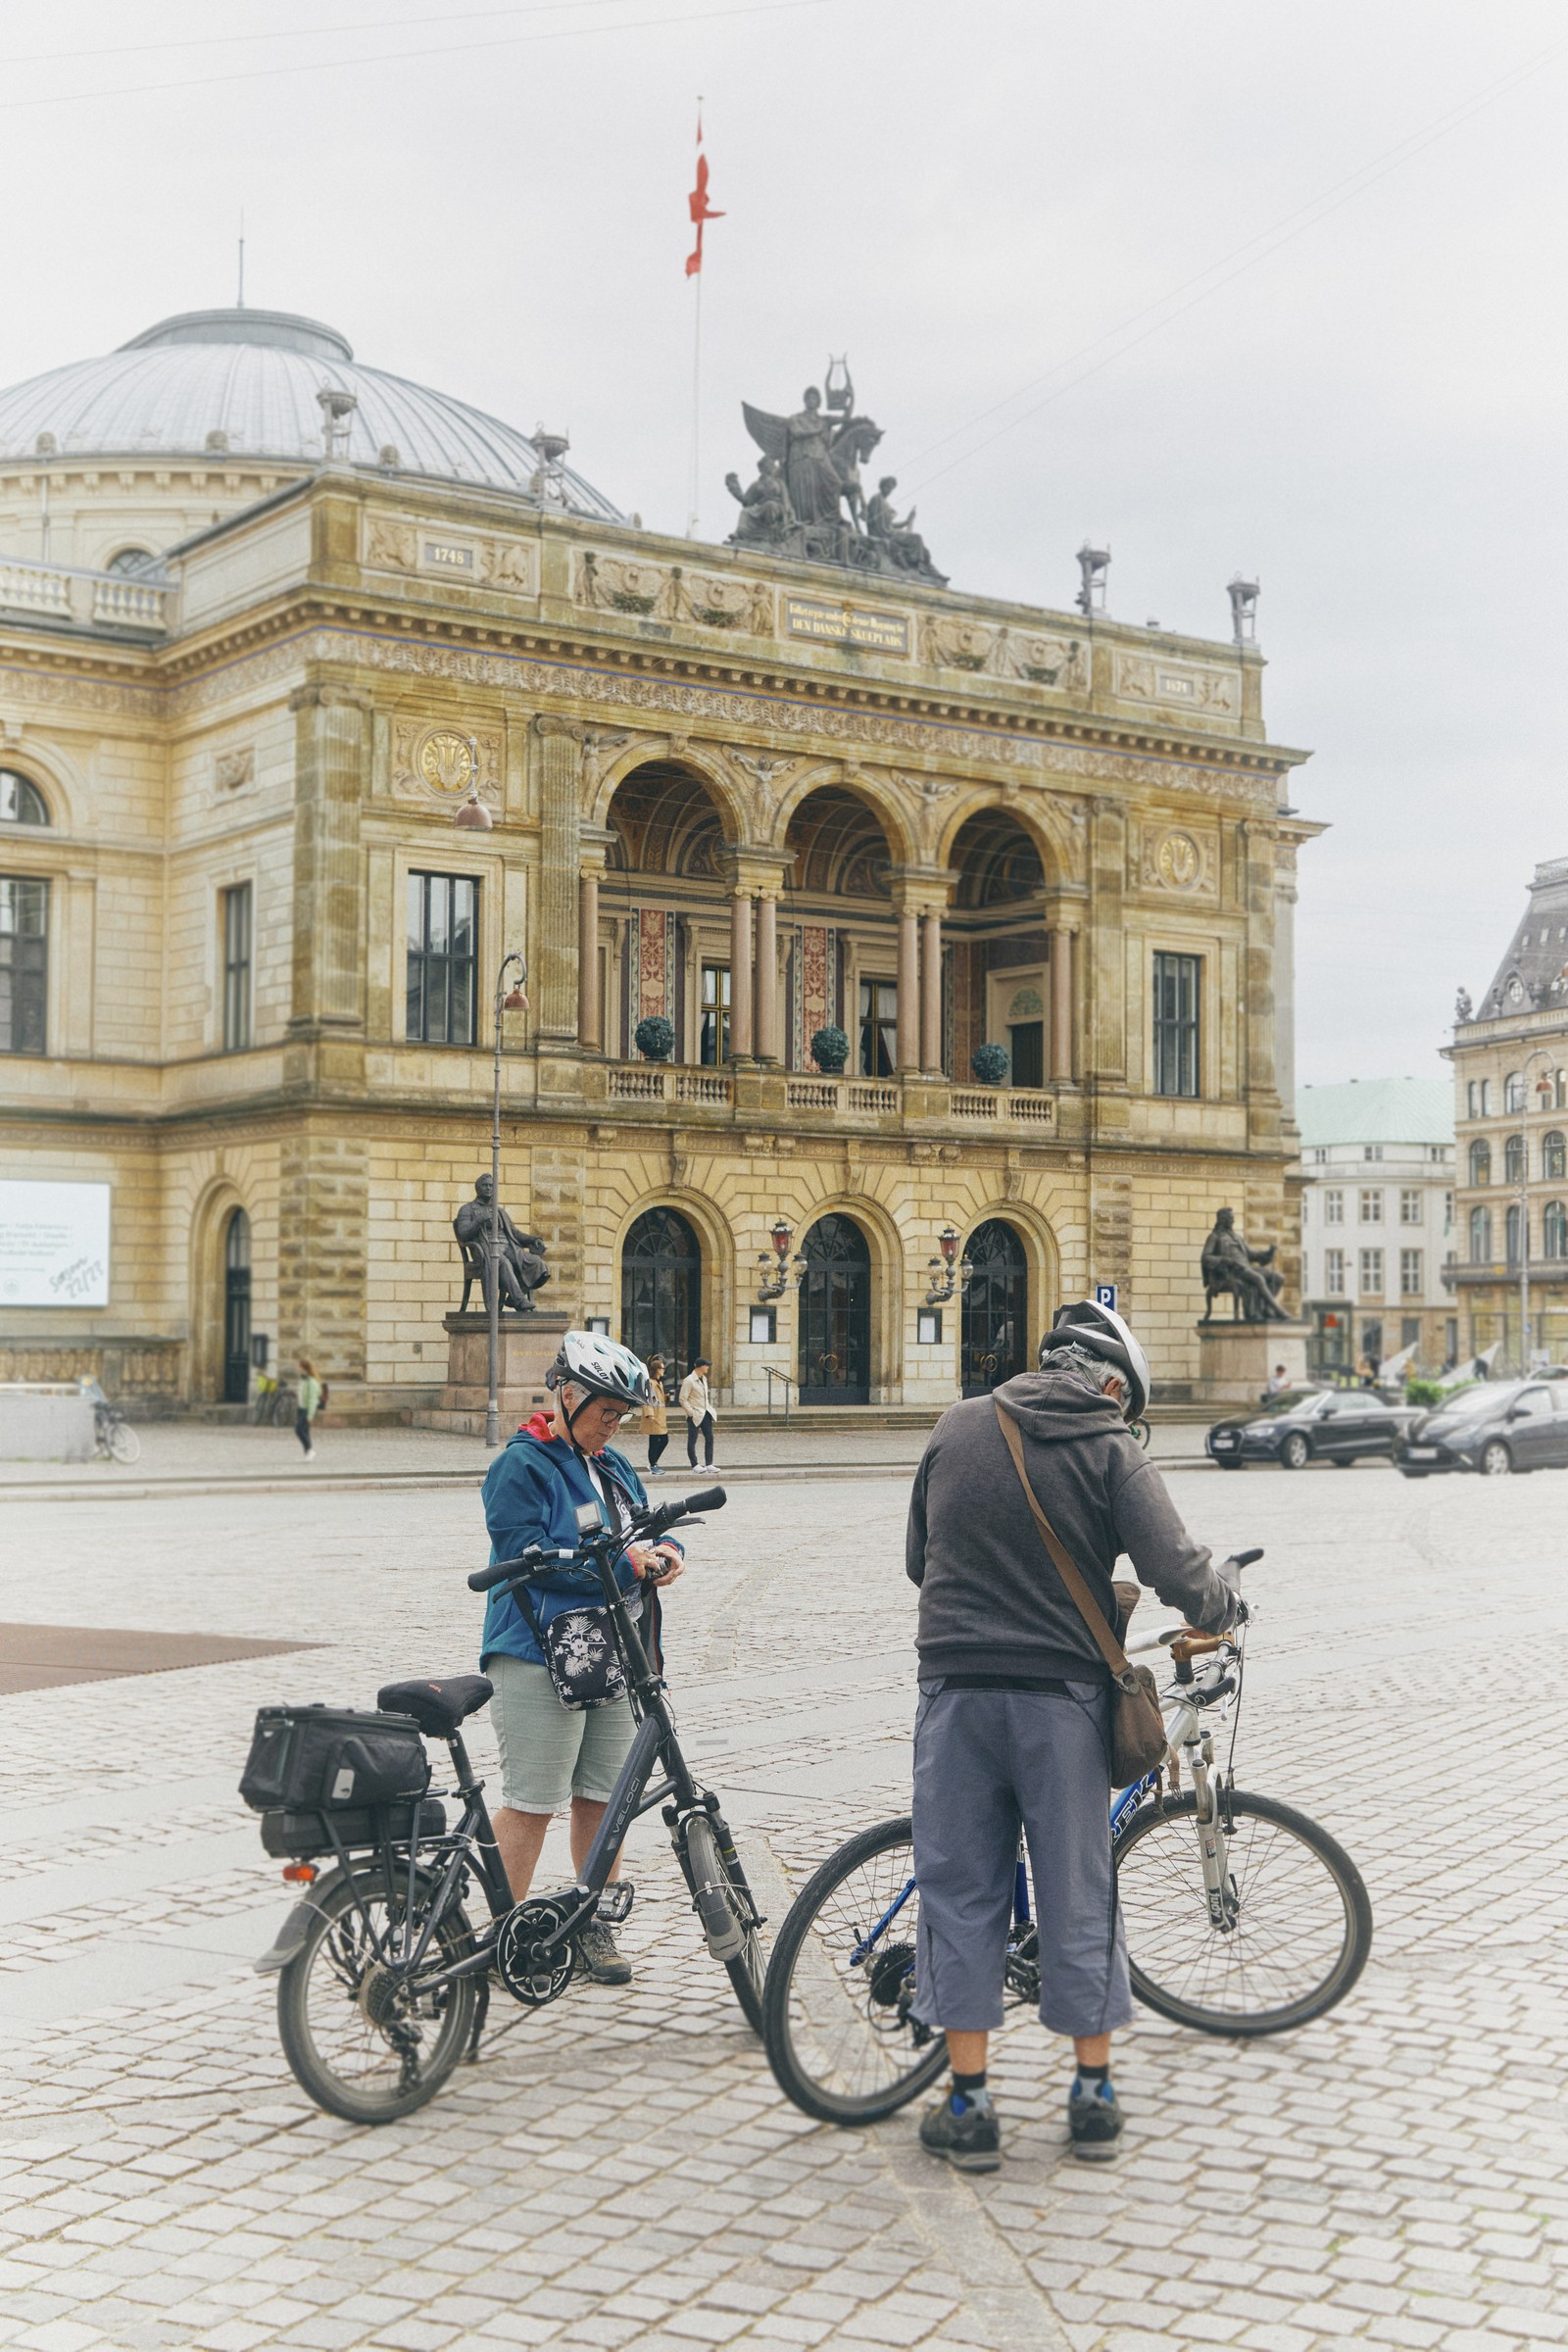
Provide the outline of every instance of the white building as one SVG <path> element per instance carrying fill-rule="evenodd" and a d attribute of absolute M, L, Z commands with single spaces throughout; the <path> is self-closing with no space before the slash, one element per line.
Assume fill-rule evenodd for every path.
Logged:
<path fill-rule="evenodd" d="M 1453 1096 L 1447 1080 L 1404 1078 L 1299 1087 L 1297 1096 L 1305 1181 L 1301 1199 L 1303 1313 L 1315 1327 L 1308 1353 L 1314 1372 L 1351 1372 L 1366 1355 L 1378 1362 L 1413 1347 L 1418 1369 L 1437 1370 L 1457 1356 L 1459 1337 L 1453 1293 L 1443 1278 L 1455 1256 Z"/>

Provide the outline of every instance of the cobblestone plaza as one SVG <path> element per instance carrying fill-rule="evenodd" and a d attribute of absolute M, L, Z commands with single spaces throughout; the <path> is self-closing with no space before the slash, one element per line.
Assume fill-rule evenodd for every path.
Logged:
<path fill-rule="evenodd" d="M 5 1699 L 5 1935 L 0 1940 L 0 2340 L 34 2352 L 290 2346 L 421 2352 L 466 2345 L 880 2347 L 971 2345 L 1132 2352 L 1230 2343 L 1250 2352 L 1307 2352 L 1348 2340 L 1478 2352 L 1568 2339 L 1566 1889 L 1549 1829 L 1526 1822 L 1529 1785 L 1550 1788 L 1562 1684 L 1561 1481 L 1446 1481 L 1420 1491 L 1372 1466 L 1348 1475 L 1171 1473 L 1188 1523 L 1219 1549 L 1265 1544 L 1237 1779 L 1318 1815 L 1358 1860 L 1377 1914 L 1371 1966 L 1343 2008 L 1293 2037 L 1249 2045 L 1202 2040 L 1141 2013 L 1117 2056 L 1130 2132 L 1118 2166 L 1094 2174 L 1066 2158 L 1063 2056 L 1028 2022 L 1008 2026 L 996 2069 L 1007 2154 L 999 2176 L 960 2180 L 921 2156 L 911 2114 L 863 2134 L 813 2126 L 785 2103 L 696 1933 L 657 1824 L 634 1840 L 629 1990 L 579 1989 L 538 2016 L 496 2007 L 480 2059 L 415 2120 L 373 2132 L 326 2121 L 298 2092 L 277 2048 L 271 1984 L 250 1973 L 289 1899 L 233 1791 L 256 1705 L 285 1695 L 366 1705 L 383 1678 L 472 1667 L 479 1612 L 462 1578 L 483 1551 L 477 1497 L 466 1490 L 10 1500 L 0 1600 L 4 1619 L 312 1642 L 310 1651 L 21 1692 Z M 906 1803 L 914 1596 L 902 1576 L 902 1478 L 802 1481 L 786 1522 L 778 1483 L 747 1485 L 692 1544 L 692 1570 L 670 1601 L 670 1668 L 691 1755 L 720 1791 L 771 1914 L 844 1833 Z"/>

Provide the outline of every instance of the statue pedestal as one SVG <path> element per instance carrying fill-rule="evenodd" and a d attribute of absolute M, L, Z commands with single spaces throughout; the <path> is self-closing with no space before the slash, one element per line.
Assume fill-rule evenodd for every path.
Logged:
<path fill-rule="evenodd" d="M 543 1378 L 554 1361 L 570 1319 L 566 1313 L 537 1309 L 528 1315 L 504 1310 L 499 1324 L 498 1390 L 503 1443 L 539 1406 L 551 1401 Z M 485 1313 L 448 1313 L 443 1322 L 450 1341 L 447 1384 L 439 1406 L 416 1413 L 416 1425 L 484 1439 L 488 1392 L 489 1320 Z"/>
<path fill-rule="evenodd" d="M 1313 1326 L 1298 1321 L 1243 1322 L 1217 1319 L 1197 1323 L 1200 1351 L 1200 1375 L 1195 1394 L 1197 1401 L 1219 1408 L 1256 1404 L 1277 1364 L 1284 1366 L 1287 1379 L 1295 1386 L 1306 1380 L 1306 1348 Z"/>

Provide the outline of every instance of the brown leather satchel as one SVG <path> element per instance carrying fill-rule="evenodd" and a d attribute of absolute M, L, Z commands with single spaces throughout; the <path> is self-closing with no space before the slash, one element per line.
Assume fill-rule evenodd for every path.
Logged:
<path fill-rule="evenodd" d="M 1052 1559 L 1113 1678 L 1110 1774 L 1119 1787 L 1139 1779 L 1161 1764 L 1166 1750 L 1166 1738 L 1153 1676 L 1148 1667 L 1131 1665 L 1117 1637 L 1095 1602 L 1087 1583 L 1055 1534 L 1035 1495 L 1026 1471 L 1021 1434 L 1016 1424 L 993 1398 L 999 1422 L 1028 1502 Z M 1136 1605 L 1138 1587 L 1114 1586 L 1122 1630 Z"/>

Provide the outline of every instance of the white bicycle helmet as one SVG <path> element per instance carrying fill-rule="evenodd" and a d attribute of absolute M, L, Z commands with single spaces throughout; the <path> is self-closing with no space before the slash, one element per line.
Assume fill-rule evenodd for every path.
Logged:
<path fill-rule="evenodd" d="M 567 1382 L 585 1393 L 586 1396 L 607 1398 L 628 1409 L 649 1400 L 653 1387 L 644 1363 L 627 1348 L 602 1333 L 569 1329 L 564 1336 L 556 1360 L 547 1377 L 547 1386 L 553 1390 Z"/>
<path fill-rule="evenodd" d="M 1075 1345 L 1102 1358 L 1123 1375 L 1126 1386 L 1122 1403 L 1123 1418 L 1130 1423 L 1140 1422 L 1148 1408 L 1152 1378 L 1147 1354 L 1122 1316 L 1089 1298 L 1061 1306 L 1039 1348 L 1039 1367 L 1044 1371 L 1054 1350 Z"/>

